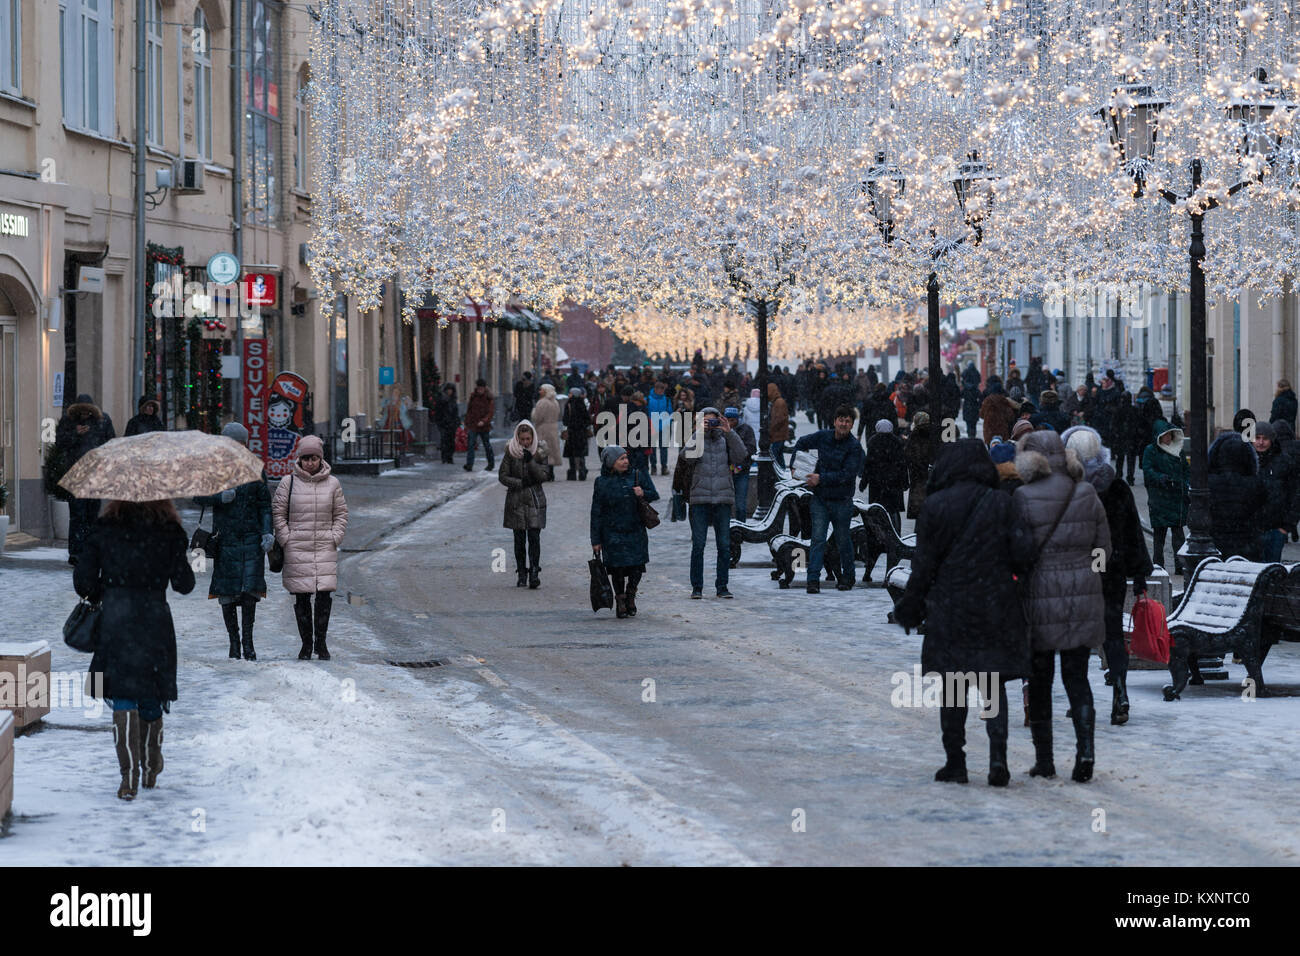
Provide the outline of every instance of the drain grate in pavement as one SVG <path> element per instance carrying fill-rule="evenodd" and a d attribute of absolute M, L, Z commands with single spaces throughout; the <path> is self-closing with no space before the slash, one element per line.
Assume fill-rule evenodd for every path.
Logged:
<path fill-rule="evenodd" d="M 417 661 L 386 661 L 387 664 L 394 666 L 408 668 L 430 668 L 450 665 L 450 661 L 446 659 L 433 659 L 435 660 Z"/>

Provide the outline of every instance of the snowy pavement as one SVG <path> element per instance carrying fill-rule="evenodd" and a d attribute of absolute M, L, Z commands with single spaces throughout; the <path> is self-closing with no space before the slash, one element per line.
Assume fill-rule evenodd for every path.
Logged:
<path fill-rule="evenodd" d="M 882 590 L 780 591 L 760 563 L 766 548 L 749 544 L 730 582 L 736 601 L 688 600 L 688 527 L 668 522 L 651 532 L 651 563 L 634 620 L 591 614 L 586 595 L 590 482 L 550 484 L 541 591 L 515 588 L 510 533 L 500 528 L 503 491 L 492 477 L 465 474 L 471 489 L 428 510 L 426 498 L 390 506 L 379 524 L 400 527 L 345 558 L 331 628 L 332 662 L 299 663 L 291 606 L 274 575 L 257 621 L 258 662 L 229 661 L 217 603 L 206 600 L 206 574 L 191 596 L 170 597 L 179 635 L 180 697 L 166 721 L 166 771 L 133 803 L 118 802 L 110 716 L 59 706 L 39 731 L 16 740 L 14 815 L 0 837 L 0 864 L 308 864 L 405 863 L 672 864 L 1288 864 L 1300 861 L 1299 696 L 1242 701 L 1243 667 L 1229 666 L 1233 680 L 1190 688 L 1177 703 L 1160 699 L 1166 671 L 1132 672 L 1132 721 L 1119 729 L 1106 722 L 1110 694 L 1095 663 L 1090 673 L 1099 707 L 1097 778 L 1086 786 L 1068 781 L 1074 741 L 1058 679 L 1054 706 L 1058 779 L 1028 779 L 1032 751 L 1015 682 L 1010 686 L 1012 786 L 1002 791 L 985 786 L 986 739 L 973 713 L 968 726 L 969 786 L 940 785 L 930 779 L 942 756 L 935 710 L 892 706 L 898 674 L 910 680 L 920 639 L 884 622 L 889 600 Z M 56 671 L 83 671 L 89 659 L 63 646 L 58 629 L 74 603 L 67 566 L 29 553 L 0 558 L 0 640 L 48 640 Z M 1300 695 L 1300 644 L 1281 644 L 1268 655 L 1265 678 L 1279 694 Z M 388 660 L 445 662 L 422 670 L 389 665 Z M 424 514 L 404 523 L 397 509 Z"/>

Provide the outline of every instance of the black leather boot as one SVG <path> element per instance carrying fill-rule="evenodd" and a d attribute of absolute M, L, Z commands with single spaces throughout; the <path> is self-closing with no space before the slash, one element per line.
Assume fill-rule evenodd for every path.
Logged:
<path fill-rule="evenodd" d="M 242 647 L 244 660 L 256 661 L 256 655 L 252 637 L 256 611 L 256 601 L 249 600 L 243 604 L 242 627 Z"/>
<path fill-rule="evenodd" d="M 626 610 L 629 617 L 635 617 L 637 613 L 635 601 L 637 593 L 637 584 L 629 582 L 626 592 L 625 599 Z"/>
<path fill-rule="evenodd" d="M 517 568 L 517 579 L 516 586 L 521 588 L 527 586 L 528 582 L 528 573 L 526 569 L 521 566 Z"/>
<path fill-rule="evenodd" d="M 229 638 L 229 658 L 239 660 L 241 655 L 239 627 L 237 611 L 238 604 L 222 604 L 222 611 L 223 619 L 227 629 Z"/>
<path fill-rule="evenodd" d="M 940 707 L 940 720 L 943 744 L 946 756 L 946 764 L 935 773 L 934 780 L 941 782 L 968 783 L 968 777 L 964 752 L 965 734 L 965 712 L 956 708 Z"/>
<path fill-rule="evenodd" d="M 529 589 L 537 589 L 540 587 L 539 566 L 532 566 L 529 571 L 528 584 Z"/>
<path fill-rule="evenodd" d="M 626 598 L 624 594 L 615 594 L 615 600 L 616 618 L 622 619 L 629 616 L 626 606 Z"/>
<path fill-rule="evenodd" d="M 1030 720 L 1031 735 L 1035 751 L 1035 764 L 1029 771 L 1030 776 L 1054 777 L 1056 773 L 1054 765 L 1052 734 L 1052 727 L 1050 719 L 1044 720 Z"/>
<path fill-rule="evenodd" d="M 315 600 L 314 627 L 314 649 L 318 660 L 330 660 L 330 656 L 326 642 L 326 638 L 332 603 L 327 594 L 317 593 Z"/>
<path fill-rule="evenodd" d="M 1125 725 L 1129 718 L 1129 701 L 1126 686 L 1126 675 L 1116 675 L 1113 690 L 1112 708 L 1110 718 L 1111 725 Z"/>
<path fill-rule="evenodd" d="M 988 781 L 989 786 L 1004 787 L 1009 784 L 1010 774 L 1007 759 L 1007 724 L 1005 714 L 998 720 L 990 719 L 986 720 L 990 751 Z"/>
<path fill-rule="evenodd" d="M 1095 707 L 1088 703 L 1075 708 L 1074 723 L 1076 735 L 1076 760 L 1071 778 L 1076 782 L 1086 782 L 1092 779 L 1095 758 L 1094 743 L 1095 719 Z"/>
<path fill-rule="evenodd" d="M 313 648 L 312 615 L 310 605 L 303 602 L 295 601 L 294 610 L 302 646 L 298 656 L 298 660 L 310 660 Z"/>

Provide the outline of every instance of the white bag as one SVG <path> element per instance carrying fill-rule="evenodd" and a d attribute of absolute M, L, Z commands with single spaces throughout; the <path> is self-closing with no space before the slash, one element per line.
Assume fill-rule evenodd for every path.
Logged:
<path fill-rule="evenodd" d="M 801 481 L 811 474 L 815 472 L 818 462 L 818 452 L 814 450 L 803 450 L 795 453 L 792 458 L 790 467 L 791 477 Z"/>

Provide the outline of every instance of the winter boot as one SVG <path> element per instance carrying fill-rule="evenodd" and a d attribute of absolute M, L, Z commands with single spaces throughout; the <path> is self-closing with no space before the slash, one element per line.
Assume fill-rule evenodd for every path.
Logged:
<path fill-rule="evenodd" d="M 256 605 L 254 601 L 250 600 L 243 603 L 242 626 L 242 643 L 243 659 L 250 661 L 256 661 L 256 655 L 252 637 L 255 619 Z"/>
<path fill-rule="evenodd" d="M 635 617 L 637 613 L 635 601 L 637 590 L 637 585 L 629 582 L 625 597 L 625 604 L 628 617 Z"/>
<path fill-rule="evenodd" d="M 964 718 L 966 713 L 955 708 L 943 707 L 939 710 L 943 744 L 946 756 L 946 764 L 935 773 L 934 779 L 939 782 L 968 783 L 968 778 L 964 750 L 965 737 Z"/>
<path fill-rule="evenodd" d="M 229 658 L 237 660 L 241 658 L 240 636 L 237 612 L 238 604 L 222 604 L 222 612 L 229 638 Z"/>
<path fill-rule="evenodd" d="M 540 570 L 539 566 L 532 566 L 529 571 L 528 585 L 529 589 L 538 589 L 540 586 L 540 581 L 539 574 Z"/>
<path fill-rule="evenodd" d="M 1092 779 L 1095 756 L 1094 746 L 1095 710 L 1093 704 L 1084 704 L 1075 708 L 1074 724 L 1076 735 L 1076 760 L 1071 778 L 1076 782 L 1086 782 Z"/>
<path fill-rule="evenodd" d="M 163 719 L 161 716 L 153 721 L 139 721 L 142 728 L 140 753 L 142 758 L 142 785 L 146 788 L 155 788 L 158 774 L 162 772 L 164 764 L 161 748 L 163 740 Z"/>
<path fill-rule="evenodd" d="M 1110 719 L 1112 725 L 1125 725 L 1129 718 L 1129 701 L 1126 686 L 1126 675 L 1116 675 L 1113 690 L 1112 709 Z"/>
<path fill-rule="evenodd" d="M 517 566 L 517 578 L 516 587 L 525 587 L 528 583 L 528 572 L 523 566 Z"/>
<path fill-rule="evenodd" d="M 988 781 L 989 786 L 998 787 L 1006 787 L 1011 779 L 1007 760 L 1007 744 L 1006 723 L 1000 724 L 990 719 L 986 721 L 990 751 Z M 1005 720 L 1004 716 L 999 720 Z"/>
<path fill-rule="evenodd" d="M 1029 771 L 1030 776 L 1054 777 L 1056 773 L 1054 765 L 1052 739 L 1052 727 L 1050 719 L 1046 720 L 1030 720 L 1031 735 L 1035 750 L 1035 764 Z"/>
<path fill-rule="evenodd" d="M 117 793 L 118 797 L 125 800 L 133 800 L 137 794 L 140 774 L 140 741 L 139 726 L 141 722 L 138 710 L 113 710 L 113 735 L 121 776 L 121 780 Z"/>
<path fill-rule="evenodd" d="M 573 468 L 569 468 L 566 473 L 566 481 L 576 481 L 576 470 Z"/>
<path fill-rule="evenodd" d="M 616 618 L 622 619 L 628 617 L 626 598 L 624 594 L 615 594 L 615 600 Z"/>
<path fill-rule="evenodd" d="M 314 630 L 314 649 L 318 660 L 330 660 L 330 655 L 326 643 L 327 632 L 331 609 L 331 603 L 321 600 L 325 595 L 318 593 L 315 599 Z"/>
<path fill-rule="evenodd" d="M 312 615 L 310 604 L 301 604 L 295 600 L 294 609 L 302 646 L 298 656 L 298 660 L 310 660 L 313 648 Z"/>
<path fill-rule="evenodd" d="M 585 460 L 579 462 L 579 481 L 587 481 L 588 473 Z"/>

